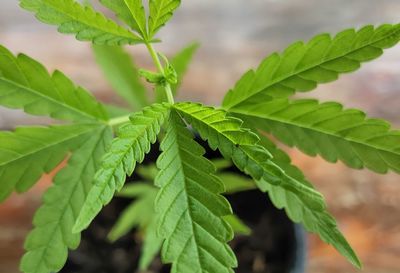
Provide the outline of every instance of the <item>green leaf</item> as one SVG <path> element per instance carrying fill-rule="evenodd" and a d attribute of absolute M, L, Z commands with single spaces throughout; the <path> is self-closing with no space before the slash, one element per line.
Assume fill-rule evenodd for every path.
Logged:
<path fill-rule="evenodd" d="M 184 117 L 199 133 L 202 138 L 207 140 L 212 149 L 219 149 L 223 156 L 228 159 L 232 159 L 233 163 L 241 170 L 252 177 L 256 181 L 261 180 L 287 189 L 298 195 L 302 200 L 315 209 L 326 209 L 322 195 L 312 189 L 305 186 L 294 178 L 289 176 L 278 166 L 272 162 L 272 156 L 267 149 L 262 146 L 258 145 L 259 137 L 248 129 L 242 128 L 242 121 L 236 118 L 226 117 L 227 113 L 223 110 L 217 110 L 211 107 L 206 107 L 199 104 L 191 103 L 180 103 L 173 105 Z"/>
<path fill-rule="evenodd" d="M 142 251 L 139 261 L 139 269 L 143 271 L 147 270 L 151 263 L 155 258 L 160 251 L 162 244 L 162 239 L 157 235 L 157 231 L 158 223 L 156 216 L 153 219 L 147 227 L 145 231 L 145 235 L 143 240 Z"/>
<path fill-rule="evenodd" d="M 168 64 L 164 69 L 165 77 L 166 82 L 170 84 L 170 85 L 174 85 L 178 83 L 178 78 L 177 73 L 172 65 Z"/>
<path fill-rule="evenodd" d="M 266 183 L 261 184 L 259 183 L 258 185 L 262 191 L 267 192 L 271 200 L 276 207 L 280 209 L 284 209 L 289 218 L 296 223 L 302 223 L 307 231 L 319 234 L 320 238 L 325 242 L 332 245 L 354 265 L 358 268 L 361 268 L 361 262 L 338 228 L 335 219 L 326 211 L 318 211 L 311 208 L 304 203 L 295 195 L 289 191 Z M 286 173 L 295 178 L 306 186 L 312 188 L 313 188 L 312 184 L 307 180 L 301 170 L 299 169 L 291 163 L 291 158 L 284 151 L 280 149 L 270 140 L 262 134 L 258 134 L 261 139 L 260 144 L 269 150 L 273 156 L 273 162 L 280 166 Z M 246 123 L 253 128 L 258 122 L 257 120 L 245 118 Z"/>
<path fill-rule="evenodd" d="M 84 41 L 90 41 L 96 44 L 118 45 L 127 44 L 137 44 L 143 42 L 142 38 L 115 23 L 115 22 L 107 18 L 101 13 L 97 12 L 89 5 L 84 6 L 74 0 L 20 0 L 21 7 L 29 11 L 34 12 L 39 20 L 45 23 L 58 26 L 58 30 L 60 33 L 71 34 L 75 34 L 77 40 Z"/>
<path fill-rule="evenodd" d="M 145 11 L 143 5 L 142 0 L 100 0 L 100 3 L 115 12 L 118 18 L 119 18 L 127 24 L 134 30 L 138 32 L 142 37 L 146 37 L 147 33 L 146 24 L 146 18 Z"/>
<path fill-rule="evenodd" d="M 104 106 L 107 112 L 109 117 L 112 118 L 120 118 L 120 117 L 129 115 L 131 112 L 130 110 L 124 107 L 122 107 L 114 105 L 108 104 L 104 104 Z"/>
<path fill-rule="evenodd" d="M 160 131 L 161 127 L 169 113 L 169 104 L 156 104 L 149 107 L 144 108 L 142 112 L 135 113 L 131 117 L 131 123 L 121 126 L 118 130 L 117 137 L 113 142 L 110 149 L 104 157 L 102 162 L 102 166 L 96 174 L 94 184 L 88 195 L 73 229 L 74 232 L 79 232 L 88 227 L 91 222 L 100 211 L 102 207 L 110 202 L 116 191 L 120 191 L 124 184 L 127 175 L 131 176 L 137 163 L 141 163 L 145 155 L 149 152 L 151 144 L 155 143 L 157 136 Z"/>
<path fill-rule="evenodd" d="M 105 76 L 115 91 L 135 110 L 139 110 L 149 105 L 148 99 L 146 96 L 147 91 L 140 79 L 138 71 L 129 54 L 120 46 L 114 46 L 94 45 L 93 50 L 97 62 L 100 66 Z"/>
<path fill-rule="evenodd" d="M 154 206 L 154 202 L 158 191 L 158 189 L 147 183 L 134 182 L 136 183 L 126 185 L 117 195 L 121 197 L 137 198 L 128 208 L 124 210 L 117 223 L 113 228 L 109 236 L 110 239 L 114 241 L 119 238 L 133 228 L 139 227 L 139 231 L 142 235 L 142 252 L 139 261 L 139 268 L 144 271 L 148 269 L 149 266 L 161 249 L 162 239 L 157 236 L 157 219 Z"/>
<path fill-rule="evenodd" d="M 148 38 L 152 38 L 159 30 L 162 27 L 166 24 L 166 22 L 170 20 L 173 15 L 174 11 L 180 6 L 181 0 L 150 0 L 149 2 L 150 12 L 148 22 Z"/>
<path fill-rule="evenodd" d="M 309 91 L 315 89 L 318 84 L 330 82 L 336 80 L 340 74 L 355 71 L 360 67 L 361 63 L 375 59 L 382 55 L 384 49 L 394 46 L 400 40 L 400 24 L 395 25 L 382 25 L 376 28 L 372 26 L 366 26 L 357 31 L 350 29 L 341 32 L 332 39 L 329 34 L 322 34 L 315 37 L 307 43 L 297 42 L 288 47 L 282 54 L 274 53 L 264 60 L 257 69 L 248 71 L 239 81 L 234 88 L 227 93 L 223 103 L 224 108 L 228 109 L 233 108 L 242 103 L 249 104 L 269 100 L 273 97 L 287 97 L 298 91 Z"/>
<path fill-rule="evenodd" d="M 149 213 L 153 213 L 149 202 L 145 199 L 140 199 L 142 200 L 135 201 L 126 208 L 119 217 L 116 223 L 113 227 L 108 236 L 108 239 L 112 242 L 116 241 L 123 236 L 133 229 L 147 222 L 148 220 Z"/>
<path fill-rule="evenodd" d="M 164 86 L 166 79 L 164 75 L 162 73 L 150 71 L 145 69 L 140 69 L 139 71 L 139 75 L 142 77 L 149 83 L 155 84 L 160 86 Z"/>
<path fill-rule="evenodd" d="M 48 173 L 56 167 L 66 156 L 69 151 L 78 148 L 81 143 L 99 126 L 97 125 L 80 125 L 69 125 L 46 127 L 24 127 L 18 128 L 13 132 L 0 132 L 0 179 L 1 183 L 0 192 L 0 202 L 6 198 L 15 190 L 18 192 L 24 192 L 31 188 L 40 178 L 44 173 Z"/>
<path fill-rule="evenodd" d="M 227 215 L 229 216 L 225 216 L 224 219 L 232 228 L 235 234 L 240 235 L 251 235 L 251 229 L 239 218 L 235 215 Z"/>
<path fill-rule="evenodd" d="M 125 209 L 119 217 L 117 223 L 113 227 L 109 234 L 108 238 L 112 241 L 116 241 L 117 240 L 124 235 L 134 228 L 138 227 L 143 231 L 152 221 L 155 216 L 154 205 L 154 201 L 158 191 L 156 188 L 146 184 L 135 183 L 131 185 L 128 190 L 131 195 L 134 191 L 138 195 L 136 200 L 132 202 L 132 204 Z M 126 195 L 127 190 L 123 191 Z"/>
<path fill-rule="evenodd" d="M 221 194 L 224 190 L 222 182 L 214 175 L 215 168 L 210 161 L 203 157 L 205 150 L 193 140 L 193 136 L 175 111 L 171 111 L 166 135 L 161 144 L 162 153 L 157 161 L 160 171 L 156 179 L 156 185 L 161 188 L 156 199 L 156 209 L 159 216 L 159 236 L 165 239 L 162 248 L 162 258 L 164 263 L 172 263 L 172 273 L 202 272 L 233 272 L 232 268 L 237 265 L 236 258 L 226 242 L 233 238 L 233 233 L 229 225 L 221 217 L 231 214 L 231 208 L 226 199 Z"/>
<path fill-rule="evenodd" d="M 178 76 L 178 81 L 177 83 L 172 85 L 171 88 L 174 95 L 176 95 L 178 90 L 182 83 L 183 78 L 186 73 L 194 55 L 200 46 L 199 43 L 193 43 L 184 48 L 174 56 L 171 60 L 171 64 L 174 68 Z"/>
<path fill-rule="evenodd" d="M 265 183 L 259 184 L 258 185 L 261 190 L 268 193 L 271 200 L 276 207 L 284 210 L 291 220 L 297 223 L 302 223 L 307 231 L 319 234 L 320 238 L 325 242 L 333 246 L 357 268 L 361 268 L 362 266 L 361 262 L 338 228 L 335 219 L 326 211 L 317 211 L 309 207 L 294 194 L 280 187 Z M 271 141 L 264 137 L 262 141 L 263 146 L 267 148 L 271 152 L 274 157 L 274 162 L 284 169 L 288 174 L 302 182 L 307 187 L 313 188 L 310 182 L 307 181 L 302 172 L 298 168 L 291 164 L 291 159 L 285 152 L 279 149 Z"/>
<path fill-rule="evenodd" d="M 224 184 L 225 185 L 226 193 L 231 194 L 244 191 L 251 190 L 256 188 L 256 186 L 253 180 L 253 179 L 243 176 L 244 175 L 228 172 L 224 172 L 220 173 L 217 173 L 217 175 Z"/>
<path fill-rule="evenodd" d="M 58 272 L 66 262 L 68 253 L 68 248 L 73 249 L 78 247 L 80 240 L 80 234 L 73 234 L 71 231 L 79 212 L 85 200 L 85 198 L 92 184 L 92 178 L 96 171 L 100 166 L 100 160 L 112 138 L 112 133 L 111 128 L 105 126 L 101 126 L 94 132 L 91 135 L 79 149 L 75 151 L 69 161 L 67 166 L 57 174 L 54 180 L 54 185 L 44 195 L 44 203 L 36 213 L 33 221 L 34 227 L 33 231 L 27 237 L 25 244 L 26 253 L 23 257 L 21 264 L 21 271 L 25 273 L 43 273 Z"/>
<path fill-rule="evenodd" d="M 150 182 L 153 183 L 158 173 L 158 169 L 155 164 L 150 164 L 148 165 L 140 165 L 136 170 L 136 174 Z"/>
<path fill-rule="evenodd" d="M 272 161 L 285 171 L 289 175 L 293 177 L 306 186 L 313 188 L 313 185 L 306 178 L 301 170 L 292 164 L 290 156 L 283 150 L 278 148 L 275 143 L 274 143 L 260 132 L 257 134 L 260 138 L 260 142 L 258 144 L 266 148 L 271 154 L 273 156 Z M 255 121 L 252 119 L 244 119 L 246 125 L 253 129 L 254 132 L 258 132 L 255 126 Z"/>
<path fill-rule="evenodd" d="M 135 183 L 129 184 L 123 187 L 120 192 L 117 193 L 117 196 L 121 197 L 132 198 L 140 198 L 148 195 L 155 190 L 154 186 L 149 184 L 150 183 L 135 181 Z M 138 168 L 139 170 L 140 165 L 136 170 L 137 173 Z"/>
<path fill-rule="evenodd" d="M 320 155 L 329 162 L 336 162 L 340 160 L 350 167 L 358 169 L 365 167 L 379 173 L 386 173 L 389 169 L 400 173 L 400 131 L 390 130 L 390 124 L 384 120 L 366 118 L 366 114 L 359 110 L 349 109 L 344 110 L 341 104 L 334 102 L 319 103 L 315 100 L 305 99 L 290 101 L 286 99 L 278 99 L 273 101 L 244 106 L 233 109 L 234 112 L 245 115 L 251 119 L 256 119 L 255 126 L 274 134 L 279 140 L 292 147 L 297 147 L 307 154 L 313 156 Z"/>
<path fill-rule="evenodd" d="M 228 160 L 224 158 L 216 158 L 211 160 L 216 167 L 218 172 L 219 172 L 225 169 L 232 167 L 233 164 L 231 160 Z"/>
<path fill-rule="evenodd" d="M 5 48 L 0 45 L 0 105 L 11 108 L 18 109 L 22 109 L 27 113 L 34 115 L 47 115 L 57 119 L 68 120 L 78 122 L 85 122 L 97 120 L 108 120 L 107 113 L 101 105 L 94 97 L 81 87 L 76 87 L 65 75 L 56 70 L 51 76 L 48 72 L 42 65 L 25 55 L 19 55 L 15 57 Z"/>
<path fill-rule="evenodd" d="M 259 137 L 247 129 L 242 129 L 242 121 L 238 119 L 226 116 L 226 112 L 222 110 L 216 110 L 210 107 L 205 107 L 198 104 L 190 103 L 181 103 L 174 106 L 184 117 L 199 133 L 202 138 L 207 140 L 212 149 L 218 149 L 225 158 L 231 158 L 235 165 L 241 170 L 252 177 L 260 189 L 264 191 L 274 191 L 271 195 L 280 209 L 284 206 L 289 208 L 290 212 L 289 216 L 296 221 L 302 222 L 309 230 L 318 234 L 324 240 L 331 244 L 355 266 L 360 267 L 360 262 L 349 245 L 339 231 L 333 218 L 327 213 L 325 201 L 321 195 L 316 191 L 296 172 L 290 171 L 286 171 L 282 165 L 275 161 L 270 151 L 266 147 L 259 145 Z M 285 199 L 284 196 L 290 196 L 290 199 Z M 334 238 L 338 240 L 332 240 Z"/>

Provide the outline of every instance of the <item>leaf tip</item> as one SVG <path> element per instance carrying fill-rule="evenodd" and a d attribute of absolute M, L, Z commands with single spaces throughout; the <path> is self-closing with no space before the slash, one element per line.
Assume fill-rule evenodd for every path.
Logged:
<path fill-rule="evenodd" d="M 349 260 L 352 265 L 358 269 L 361 270 L 363 269 L 363 264 L 357 255 L 354 253 L 350 258 L 349 256 Z"/>
<path fill-rule="evenodd" d="M 352 260 L 349 262 L 358 270 L 363 270 L 363 265 L 361 261 L 356 257 L 354 257 L 358 259 Z"/>
<path fill-rule="evenodd" d="M 83 221 L 81 216 L 79 216 L 74 225 L 72 229 L 72 233 L 75 234 L 80 233 L 88 227 L 88 223 L 87 225 L 86 221 Z"/>

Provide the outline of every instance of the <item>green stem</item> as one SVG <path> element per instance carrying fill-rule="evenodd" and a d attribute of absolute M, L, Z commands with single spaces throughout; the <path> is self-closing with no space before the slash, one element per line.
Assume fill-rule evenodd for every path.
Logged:
<path fill-rule="evenodd" d="M 146 42 L 146 46 L 159 72 L 160 73 L 165 76 L 165 72 L 158 55 L 151 44 Z M 129 116 L 130 118 L 130 114 L 125 116 L 118 117 L 108 120 L 108 125 L 113 127 L 116 126 L 126 123 L 130 121 Z M 166 83 L 164 87 L 168 101 L 169 103 L 174 104 L 174 98 L 172 92 L 171 87 L 169 83 Z"/>
<path fill-rule="evenodd" d="M 146 46 L 157 68 L 159 72 L 160 73 L 165 76 L 165 72 L 163 67 L 160 61 L 159 57 L 157 53 L 154 49 L 152 45 L 152 44 L 147 43 Z M 166 93 L 167 99 L 169 103 L 174 104 L 174 98 L 172 92 L 171 87 L 169 83 L 166 83 L 164 87 L 164 89 Z"/>
<path fill-rule="evenodd" d="M 168 102 L 171 104 L 174 104 L 174 98 L 172 92 L 171 87 L 169 83 L 165 83 L 167 84 L 164 86 L 166 93 Z"/>
<path fill-rule="evenodd" d="M 111 119 L 108 121 L 108 125 L 114 127 L 112 126 L 117 126 L 128 122 L 130 121 L 129 116 L 130 118 L 130 115 L 126 115 L 124 116 L 123 116 Z"/>
<path fill-rule="evenodd" d="M 146 44 L 146 46 L 156 66 L 160 73 L 164 75 L 164 70 L 157 53 L 152 45 L 153 44 Z"/>

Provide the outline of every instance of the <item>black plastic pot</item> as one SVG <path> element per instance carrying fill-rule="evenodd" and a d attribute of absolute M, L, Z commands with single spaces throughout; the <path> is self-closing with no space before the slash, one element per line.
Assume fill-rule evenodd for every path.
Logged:
<path fill-rule="evenodd" d="M 304 267 L 306 252 L 306 238 L 302 227 L 291 222 L 283 211 L 275 208 L 264 193 L 256 190 L 252 190 L 227 196 L 235 213 L 252 229 L 252 234 L 248 236 L 238 236 L 230 243 L 238 258 L 239 266 L 234 272 L 241 273 L 304 273 Z M 134 230 L 113 244 L 107 241 L 107 235 L 120 213 L 131 201 L 119 198 L 115 198 L 98 216 L 88 229 L 83 232 L 81 245 L 77 250 L 71 251 L 66 265 L 61 272 L 68 273 L 131 273 L 137 272 L 138 260 L 141 247 L 139 240 L 135 236 Z M 152 264 L 149 273 L 169 273 L 169 267 L 162 265 L 159 258 Z M 146 160 L 145 164 L 154 162 L 159 154 L 158 147 L 155 147 Z M 207 158 L 213 158 L 221 157 L 218 152 L 207 150 Z M 134 177 L 128 180 L 132 183 L 141 177 Z M 238 172 L 233 167 L 231 171 Z"/>
<path fill-rule="evenodd" d="M 230 202 L 234 211 L 252 230 L 251 236 L 239 236 L 234 239 L 231 244 L 239 261 L 239 267 L 234 271 L 240 273 L 304 273 L 304 267 L 306 248 L 306 239 L 304 231 L 302 227 L 291 222 L 283 211 L 276 209 L 264 193 L 257 190 L 253 190 L 234 194 L 227 197 Z"/>

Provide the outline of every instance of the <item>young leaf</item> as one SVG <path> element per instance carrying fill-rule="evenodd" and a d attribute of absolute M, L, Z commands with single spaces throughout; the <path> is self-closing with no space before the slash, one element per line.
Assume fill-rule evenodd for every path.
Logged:
<path fill-rule="evenodd" d="M 286 207 L 289 215 L 295 222 L 302 222 L 309 231 L 317 233 L 323 240 L 331 244 L 355 266 L 360 267 L 360 263 L 356 255 L 338 229 L 334 220 L 326 210 L 326 205 L 322 196 L 309 185 L 299 173 L 291 168 L 287 171 L 287 164 L 281 165 L 274 158 L 269 150 L 259 144 L 259 139 L 254 133 L 242 128 L 241 120 L 234 118 L 226 117 L 226 112 L 192 103 L 181 103 L 174 106 L 199 133 L 202 138 L 207 140 L 212 149 L 219 149 L 225 158 L 231 158 L 236 166 L 245 173 L 253 177 L 258 187 L 264 191 L 269 191 L 278 208 Z"/>
<path fill-rule="evenodd" d="M 123 197 L 137 198 L 132 205 L 133 206 L 127 208 L 121 217 L 127 218 L 123 220 L 119 219 L 118 222 L 124 223 L 118 234 L 112 231 L 110 234 L 112 240 L 118 238 L 131 228 L 139 226 L 141 230 L 139 231 L 144 234 L 143 239 L 142 252 L 139 261 L 139 269 L 143 271 L 147 270 L 151 263 L 159 252 L 161 248 L 162 239 L 157 236 L 157 219 L 154 206 L 154 201 L 158 191 L 159 190 L 152 185 L 145 183 L 136 182 L 126 186 L 118 193 L 118 196 Z M 143 209 L 137 208 L 133 208 L 137 202 L 143 203 Z M 118 229 L 115 225 L 113 230 Z M 155 176 L 150 180 L 154 181 Z M 132 212 L 128 212 L 131 208 Z M 150 169 L 153 169 L 152 164 Z M 138 171 L 141 168 L 137 168 Z M 139 203 L 137 206 L 140 207 Z"/>
<path fill-rule="evenodd" d="M 148 83 L 154 84 L 157 86 L 164 86 L 165 82 L 166 84 L 166 79 L 164 75 L 162 73 L 150 71 L 145 69 L 140 69 L 139 71 L 139 75 L 145 79 Z"/>
<path fill-rule="evenodd" d="M 194 55 L 198 49 L 200 45 L 197 43 L 193 43 L 184 48 L 174 56 L 171 60 L 171 64 L 175 69 L 176 72 L 178 76 L 178 81 L 177 83 L 172 85 L 171 88 L 173 92 L 174 95 L 176 95 L 179 88 L 182 82 L 184 76 L 192 60 Z"/>
<path fill-rule="evenodd" d="M 220 172 L 224 170 L 225 169 L 232 167 L 233 163 L 232 164 L 231 160 L 223 158 L 216 158 L 211 160 L 212 162 L 216 167 L 218 172 Z"/>
<path fill-rule="evenodd" d="M 154 203 L 155 197 L 157 193 L 157 189 L 153 187 L 148 187 L 146 192 L 142 193 L 132 204 L 125 209 L 119 217 L 117 223 L 113 227 L 111 231 L 108 236 L 111 241 L 115 241 L 127 233 L 134 228 L 138 227 L 143 230 L 149 225 L 155 216 L 154 207 Z"/>
<path fill-rule="evenodd" d="M 21 271 L 25 273 L 45 273 L 58 272 L 66 262 L 68 253 L 68 248 L 73 249 L 78 247 L 80 240 L 80 234 L 73 234 L 71 231 L 77 217 L 80 209 L 85 201 L 85 197 L 91 187 L 93 175 L 100 166 L 100 160 L 112 138 L 112 129 L 106 126 L 102 126 L 95 130 L 91 135 L 79 149 L 75 151 L 69 161 L 67 166 L 57 174 L 54 180 L 54 185 L 45 193 L 43 206 L 36 213 L 33 222 L 35 228 L 28 236 L 25 243 L 26 252 L 21 263 Z"/>
<path fill-rule="evenodd" d="M 110 234 L 111 239 L 114 240 L 123 235 L 134 227 L 139 227 L 139 232 L 143 234 L 142 241 L 142 252 L 139 261 L 139 269 L 145 272 L 161 249 L 162 239 L 157 236 L 157 219 L 154 206 L 154 201 L 158 191 L 158 189 L 147 183 L 139 183 L 137 182 L 132 184 L 125 186 L 118 195 L 124 197 L 137 198 L 130 207 L 127 208 L 120 217 Z"/>
<path fill-rule="evenodd" d="M 350 29 L 341 32 L 332 39 L 329 34 L 322 34 L 315 37 L 307 43 L 297 42 L 288 47 L 282 54 L 274 53 L 262 62 L 256 71 L 250 70 L 241 78 L 234 88 L 227 93 L 223 103 L 224 108 L 228 109 L 233 108 L 242 103 L 249 104 L 256 102 L 268 100 L 272 97 L 287 97 L 298 91 L 309 91 L 316 88 L 318 84 L 330 82 L 336 80 L 340 74 L 357 70 L 362 62 L 370 61 L 382 55 L 384 49 L 394 46 L 400 40 L 400 24 L 395 25 L 382 25 L 376 28 L 372 26 L 366 26 L 357 31 Z"/>
<path fill-rule="evenodd" d="M 131 112 L 130 110 L 124 107 L 122 107 L 114 105 L 108 104 L 104 104 L 104 108 L 105 108 L 107 112 L 109 117 L 112 118 L 120 118 L 120 117 L 129 115 Z"/>
<path fill-rule="evenodd" d="M 199 43 L 194 43 L 184 48 L 174 56 L 171 60 L 171 66 L 174 68 L 177 75 L 177 83 L 171 84 L 171 88 L 173 95 L 177 95 L 179 89 L 181 85 L 186 72 L 193 57 L 196 51 L 199 47 Z M 164 86 L 158 85 L 155 89 L 155 93 L 156 97 L 155 102 L 162 102 L 167 100 L 164 90 Z"/>
<path fill-rule="evenodd" d="M 146 271 L 156 256 L 160 251 L 162 244 L 162 238 L 161 238 L 157 235 L 157 231 L 158 223 L 156 216 L 153 219 L 147 227 L 145 233 L 144 240 L 143 238 L 142 252 L 139 261 L 139 269 L 143 271 Z"/>
<path fill-rule="evenodd" d="M 146 94 L 146 89 L 142 83 L 139 76 L 138 71 L 131 59 L 130 55 L 120 46 L 114 46 L 94 45 L 93 50 L 97 62 L 100 66 L 105 76 L 115 91 L 135 110 L 139 110 L 148 105 L 149 103 Z"/>
<path fill-rule="evenodd" d="M 222 182 L 224 183 L 225 187 L 226 193 L 231 194 L 235 193 L 249 190 L 256 189 L 256 186 L 254 182 L 251 178 L 245 176 L 230 172 L 224 172 L 220 173 L 217 173 L 217 175 Z"/>
<path fill-rule="evenodd" d="M 153 183 L 158 173 L 158 169 L 156 165 L 157 164 L 151 164 L 147 165 L 140 165 L 136 170 L 136 174 L 145 179 L 148 181 L 150 181 Z"/>
<path fill-rule="evenodd" d="M 68 120 L 78 122 L 85 122 L 97 120 L 108 120 L 107 114 L 101 104 L 96 101 L 94 97 L 81 87 L 76 87 L 65 75 L 56 70 L 52 75 L 39 63 L 25 55 L 14 56 L 5 48 L 0 45 L 0 105 L 11 108 L 23 109 L 27 113 L 34 115 L 48 115 L 57 119 Z"/>
<path fill-rule="evenodd" d="M 173 15 L 174 11 L 180 6 L 181 0 L 150 0 L 149 2 L 150 12 L 148 22 L 148 38 L 152 38 L 156 34 L 160 28 L 164 26 L 166 22 L 170 20 Z"/>
<path fill-rule="evenodd" d="M 13 132 L 0 132 L 0 179 L 1 183 L 0 192 L 0 202 L 6 198 L 15 190 L 18 192 L 24 192 L 31 188 L 39 179 L 44 173 L 48 173 L 56 167 L 66 156 L 69 151 L 78 148 L 80 143 L 88 137 L 99 125 L 85 125 L 69 125 L 46 127 L 24 127 L 18 128 Z"/>
<path fill-rule="evenodd" d="M 160 131 L 161 127 L 169 113 L 169 105 L 165 104 L 157 104 L 144 108 L 143 112 L 136 113 L 131 116 L 131 123 L 121 126 L 118 130 L 117 137 L 113 142 L 110 149 L 103 159 L 102 166 L 96 174 L 94 184 L 88 195 L 73 229 L 74 232 L 80 232 L 86 228 L 100 211 L 102 207 L 110 202 L 115 192 L 121 190 L 124 184 L 127 175 L 132 175 L 137 162 L 141 164 L 145 155 L 149 152 L 151 144 L 155 143 L 157 136 Z"/>
<path fill-rule="evenodd" d="M 215 168 L 210 161 L 203 157 L 205 150 L 193 140 L 193 136 L 175 111 L 171 111 L 166 135 L 161 144 L 162 153 L 157 161 L 160 171 L 156 179 L 156 185 L 161 188 L 156 199 L 156 209 L 159 216 L 159 236 L 165 239 L 162 248 L 162 258 L 164 263 L 172 263 L 172 273 L 201 272 L 233 272 L 232 268 L 237 265 L 236 258 L 226 242 L 232 239 L 233 233 L 229 225 L 221 218 L 232 213 L 229 203 L 221 194 L 224 190 L 223 183 L 214 175 Z"/>
<path fill-rule="evenodd" d="M 242 106 L 231 110 L 256 120 L 255 126 L 272 133 L 280 140 L 292 147 L 296 146 L 309 155 L 314 156 L 319 154 L 325 159 L 330 162 L 342 161 L 350 167 L 358 169 L 365 167 L 379 173 L 386 173 L 389 169 L 400 173 L 400 131 L 390 130 L 390 124 L 382 120 L 374 119 L 367 119 L 365 113 L 359 110 L 353 109 L 344 110 L 342 105 L 334 102 L 320 103 L 315 100 L 306 99 L 290 101 L 286 99 L 279 99 L 271 101 L 263 102 L 257 104 Z"/>
<path fill-rule="evenodd" d="M 99 0 L 102 4 L 116 13 L 117 17 L 124 21 L 127 24 L 134 30 L 138 32 L 142 37 L 146 37 L 147 32 L 146 25 L 146 18 L 145 11 L 143 5 L 142 0 Z"/>
<path fill-rule="evenodd" d="M 229 216 L 225 216 L 224 219 L 232 228 L 235 234 L 242 235 L 250 235 L 251 233 L 251 228 L 246 225 L 238 216 L 234 215 L 227 215 Z"/>
<path fill-rule="evenodd" d="M 90 41 L 96 44 L 116 45 L 141 43 L 144 41 L 139 36 L 120 26 L 111 20 L 107 18 L 101 13 L 97 12 L 90 6 L 84 6 L 74 0 L 20 0 L 21 7 L 29 11 L 34 12 L 39 20 L 45 23 L 58 26 L 58 30 L 60 33 L 75 34 L 77 40 L 84 41 Z"/>
<path fill-rule="evenodd" d="M 149 195 L 156 190 L 153 185 L 148 184 L 150 183 L 136 181 L 135 183 L 124 186 L 121 191 L 117 193 L 117 196 L 121 197 L 130 198 L 141 198 Z M 137 174 L 137 170 L 140 170 L 137 167 L 136 172 Z"/>

